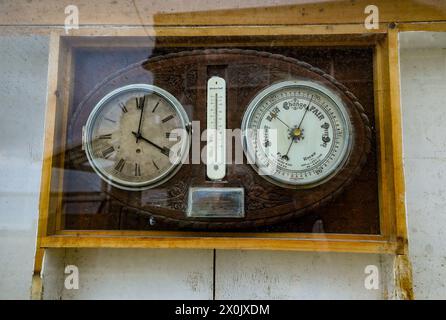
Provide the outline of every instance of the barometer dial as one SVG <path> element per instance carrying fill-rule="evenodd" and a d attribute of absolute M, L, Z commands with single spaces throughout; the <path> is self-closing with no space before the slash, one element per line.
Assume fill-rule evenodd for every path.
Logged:
<path fill-rule="evenodd" d="M 269 181 L 284 187 L 311 187 L 321 184 L 335 175 L 348 158 L 351 149 L 352 131 L 346 107 L 340 98 L 328 88 L 311 81 L 285 81 L 270 86 L 258 94 L 250 104 L 244 116 L 242 126 L 243 134 L 243 144 L 248 161 L 252 164 L 259 174 Z"/>
<path fill-rule="evenodd" d="M 99 176 L 112 185 L 122 189 L 131 190 L 140 190 L 150 188 L 167 181 L 179 168 L 184 157 L 188 153 L 190 142 L 188 131 L 189 120 L 186 113 L 181 105 L 170 93 L 154 85 L 136 84 L 119 88 L 106 95 L 95 107 L 91 113 L 85 126 L 83 142 L 89 162 Z"/>

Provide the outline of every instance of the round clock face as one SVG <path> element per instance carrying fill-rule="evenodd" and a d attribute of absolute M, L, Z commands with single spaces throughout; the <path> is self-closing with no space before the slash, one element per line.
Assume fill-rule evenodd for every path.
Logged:
<path fill-rule="evenodd" d="M 85 126 L 83 139 L 88 160 L 95 171 L 100 177 L 115 187 L 127 190 L 141 190 L 156 186 L 168 180 L 179 168 L 183 158 L 187 155 L 190 144 L 190 138 L 188 131 L 189 120 L 186 113 L 181 105 L 170 93 L 154 85 L 136 84 L 119 88 L 106 95 L 95 107 L 89 117 Z"/>
<path fill-rule="evenodd" d="M 327 88 L 311 81 L 287 81 L 272 85 L 258 94 L 250 104 L 244 116 L 242 126 L 243 134 L 243 144 L 248 160 L 263 178 L 284 187 L 297 188 L 313 187 L 328 180 L 336 174 L 348 157 L 351 145 L 352 134 L 351 125 L 345 105 L 337 95 Z"/>

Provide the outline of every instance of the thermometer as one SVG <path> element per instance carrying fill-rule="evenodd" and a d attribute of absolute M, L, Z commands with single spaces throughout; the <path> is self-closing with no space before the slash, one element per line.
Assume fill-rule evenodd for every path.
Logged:
<path fill-rule="evenodd" d="M 207 167 L 207 177 L 212 180 L 221 180 L 225 177 L 226 171 L 226 99 L 226 83 L 224 79 L 220 77 L 214 76 L 208 80 L 207 87 Z"/>

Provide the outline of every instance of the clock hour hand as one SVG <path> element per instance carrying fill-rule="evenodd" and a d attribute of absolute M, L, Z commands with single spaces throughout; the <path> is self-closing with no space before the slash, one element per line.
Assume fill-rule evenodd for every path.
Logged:
<path fill-rule="evenodd" d="M 169 156 L 170 150 L 170 149 L 166 147 L 162 147 L 144 137 L 139 133 L 132 131 L 132 134 L 138 139 L 140 139 L 148 143 L 162 152 L 161 153 L 165 154 L 163 155 Z"/>

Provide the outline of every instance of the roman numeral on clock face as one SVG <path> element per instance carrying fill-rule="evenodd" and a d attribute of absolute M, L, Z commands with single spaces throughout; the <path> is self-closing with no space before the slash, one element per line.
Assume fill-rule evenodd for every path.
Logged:
<path fill-rule="evenodd" d="M 121 158 L 115 166 L 115 170 L 121 172 L 122 172 L 123 169 L 125 164 L 125 160 Z"/>
<path fill-rule="evenodd" d="M 159 100 L 156 104 L 152 110 L 152 113 L 154 113 L 159 105 L 159 104 L 161 100 Z"/>
<path fill-rule="evenodd" d="M 174 115 L 170 115 L 165 118 L 161 120 L 163 121 L 161 122 L 165 123 L 170 120 L 174 118 Z"/>
<path fill-rule="evenodd" d="M 175 132 L 166 132 L 165 134 L 166 138 L 174 140 L 178 140 L 178 138 L 179 138 L 177 133 Z"/>
<path fill-rule="evenodd" d="M 104 135 L 100 135 L 99 138 L 100 139 L 111 139 L 112 135 L 113 134 L 102 134 Z"/>
<path fill-rule="evenodd" d="M 104 158 L 108 158 L 115 150 L 113 146 L 110 147 L 102 151 L 102 154 Z"/>
<path fill-rule="evenodd" d="M 163 155 L 169 156 L 170 154 L 170 149 L 167 147 L 163 147 L 161 151 L 161 153 L 165 154 Z"/>
<path fill-rule="evenodd" d="M 141 176 L 141 172 L 140 165 L 137 163 L 135 163 L 134 174 L 136 176 Z"/>
<path fill-rule="evenodd" d="M 135 98 L 136 100 L 136 105 L 137 109 L 143 109 L 144 107 L 145 102 L 146 98 L 146 96 L 142 96 L 144 97 Z"/>
<path fill-rule="evenodd" d="M 128 110 L 125 105 L 124 103 L 120 102 L 119 105 L 123 113 L 127 113 L 128 111 Z"/>

